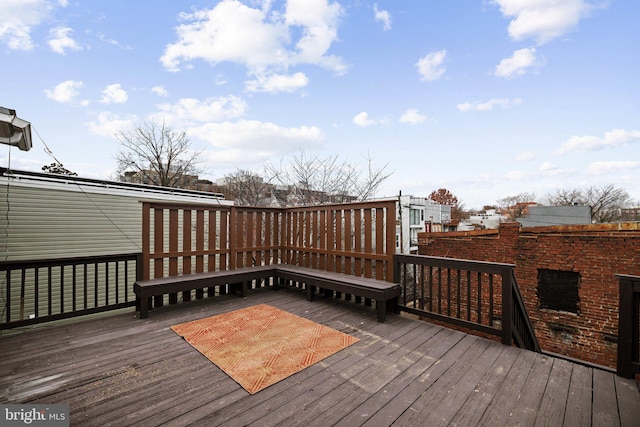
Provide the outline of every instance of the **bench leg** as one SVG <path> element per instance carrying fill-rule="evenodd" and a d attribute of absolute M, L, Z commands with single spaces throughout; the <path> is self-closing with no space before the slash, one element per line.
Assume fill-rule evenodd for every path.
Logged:
<path fill-rule="evenodd" d="M 394 298 L 391 298 L 393 299 L 387 301 L 387 311 L 395 314 L 399 314 L 400 313 L 398 301 L 398 297 Z"/>
<path fill-rule="evenodd" d="M 140 319 L 143 319 L 148 317 L 149 307 L 149 303 L 150 297 L 144 297 L 140 298 L 137 298 L 137 303 L 139 306 Z"/>
<path fill-rule="evenodd" d="M 313 301 L 314 299 L 315 290 L 315 286 L 314 286 L 307 284 L 307 297 L 308 301 Z"/>
<path fill-rule="evenodd" d="M 386 319 L 386 302 L 383 300 L 376 300 L 376 304 L 377 318 L 378 322 L 384 323 Z"/>

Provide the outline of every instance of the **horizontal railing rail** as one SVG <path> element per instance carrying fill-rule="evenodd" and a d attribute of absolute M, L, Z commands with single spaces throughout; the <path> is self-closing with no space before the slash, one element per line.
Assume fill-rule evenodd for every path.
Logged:
<path fill-rule="evenodd" d="M 133 285 L 136 279 L 141 278 L 142 253 L 129 253 L 112 255 L 34 260 L 0 262 L 0 291 L 1 295 L 0 320 L 0 330 L 24 326 L 127 307 L 135 305 L 135 296 L 133 292 Z"/>
<path fill-rule="evenodd" d="M 503 344 L 511 346 L 514 342 L 517 346 L 540 352 L 540 349 L 517 286 L 513 272 L 515 265 L 508 264 L 415 255 L 395 255 L 394 272 L 395 281 L 401 285 L 400 309 L 416 315 L 485 334 L 500 337 Z"/>
<path fill-rule="evenodd" d="M 627 378 L 632 378 L 636 375 L 640 374 L 640 276 L 624 275 L 616 275 L 619 283 L 619 309 L 618 332 L 617 359 L 617 375 Z"/>

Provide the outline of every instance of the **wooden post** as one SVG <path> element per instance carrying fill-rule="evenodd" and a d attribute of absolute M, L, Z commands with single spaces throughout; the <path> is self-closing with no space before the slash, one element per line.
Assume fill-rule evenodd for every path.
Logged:
<path fill-rule="evenodd" d="M 633 314 L 634 284 L 631 278 L 623 275 L 616 275 L 619 285 L 619 308 L 618 333 L 617 356 L 617 375 L 626 378 L 633 378 L 634 374 L 632 367 L 633 329 L 634 325 L 633 318 Z M 637 320 L 634 327 L 638 327 Z"/>
<path fill-rule="evenodd" d="M 144 201 L 142 211 L 142 252 L 141 269 L 136 270 L 142 275 L 136 278 L 138 280 L 148 280 L 150 277 L 150 209 L 151 211 L 150 203 Z"/>
<path fill-rule="evenodd" d="M 501 324 L 502 330 L 502 344 L 510 346 L 512 345 L 512 323 L 513 297 L 512 288 L 514 285 L 512 282 L 512 271 L 510 267 L 501 268 L 502 286 L 502 320 Z"/>

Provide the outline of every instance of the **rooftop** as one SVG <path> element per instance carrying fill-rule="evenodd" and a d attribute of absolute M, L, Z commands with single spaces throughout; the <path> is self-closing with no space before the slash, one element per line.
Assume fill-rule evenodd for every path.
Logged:
<path fill-rule="evenodd" d="M 308 302 L 297 289 L 274 291 L 266 288 L 253 290 L 246 299 L 231 295 L 155 309 L 149 319 L 139 320 L 132 308 L 78 320 L 13 331 L 0 336 L 0 403 L 69 403 L 72 425 L 277 425 L 412 426 L 419 425 L 637 425 L 640 415 L 640 395 L 636 381 L 620 378 L 615 374 L 445 328 L 405 315 L 389 315 L 385 324 L 376 321 L 375 309 L 335 299 Z M 358 343 L 252 396 L 171 330 L 169 326 L 261 303 L 268 304 L 361 338 Z"/>

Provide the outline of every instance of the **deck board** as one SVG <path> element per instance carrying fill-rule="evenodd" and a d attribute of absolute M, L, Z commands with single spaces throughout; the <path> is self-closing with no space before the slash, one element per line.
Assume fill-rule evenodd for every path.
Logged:
<path fill-rule="evenodd" d="M 159 425 L 254 426 L 289 425 L 324 426 L 507 425 L 637 425 L 640 414 L 640 395 L 636 383 L 599 370 L 516 348 L 404 316 L 390 315 L 385 323 L 377 322 L 375 308 L 334 299 L 307 301 L 301 291 L 260 289 L 245 298 L 229 295 L 156 309 L 149 319 L 139 320 L 131 309 L 0 335 L 0 403 L 68 403 L 71 407 L 71 425 L 155 426 Z M 172 325 L 262 303 L 268 304 L 358 337 L 361 341 L 252 396 L 170 329 Z"/>
<path fill-rule="evenodd" d="M 571 378 L 572 364 L 566 360 L 555 359 L 544 392 L 541 403 L 536 415 L 535 426 L 560 425 L 564 422 L 565 409 L 555 403 L 558 401 L 568 401 L 569 386 Z"/>

